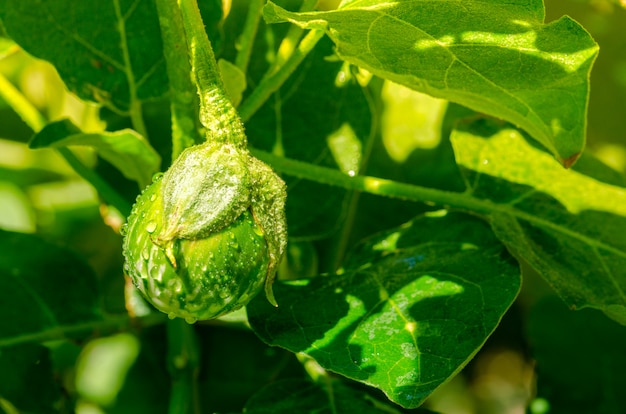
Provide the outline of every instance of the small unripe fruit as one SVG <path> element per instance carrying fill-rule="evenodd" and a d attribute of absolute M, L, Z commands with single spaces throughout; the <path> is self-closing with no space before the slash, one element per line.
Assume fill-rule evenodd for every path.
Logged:
<path fill-rule="evenodd" d="M 284 215 L 285 185 L 267 166 L 251 156 L 247 151 L 224 144 L 207 143 L 185 150 L 163 177 L 159 177 L 138 197 L 125 229 L 124 248 L 127 272 L 134 284 L 156 308 L 172 317 L 181 317 L 190 322 L 218 317 L 245 306 L 265 285 L 268 299 L 275 304 L 271 289 L 271 284 L 286 243 L 286 228 Z"/>

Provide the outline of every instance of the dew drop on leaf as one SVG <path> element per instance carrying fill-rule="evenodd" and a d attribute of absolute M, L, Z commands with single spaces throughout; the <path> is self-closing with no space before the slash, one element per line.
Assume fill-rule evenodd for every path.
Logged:
<path fill-rule="evenodd" d="M 152 233 L 155 231 L 157 224 L 155 220 L 148 222 L 146 226 L 146 230 L 148 233 Z"/>

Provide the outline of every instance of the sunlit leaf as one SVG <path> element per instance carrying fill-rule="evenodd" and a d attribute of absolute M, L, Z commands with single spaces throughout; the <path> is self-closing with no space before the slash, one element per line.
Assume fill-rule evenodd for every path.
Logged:
<path fill-rule="evenodd" d="M 327 369 L 383 390 L 392 401 L 409 408 L 417 407 L 440 385 L 460 370 L 484 343 L 516 296 L 520 286 L 519 268 L 483 220 L 463 214 L 451 213 L 447 215 L 422 216 L 404 226 L 374 237 L 356 251 L 344 274 L 274 285 L 278 308 L 272 307 L 263 300 L 255 299 L 248 307 L 249 320 L 256 333 L 267 343 L 310 355 Z"/>
<path fill-rule="evenodd" d="M 542 0 L 434 2 L 364 0 L 350 3 L 340 9 L 326 12 L 290 13 L 270 2 L 263 11 L 268 22 L 289 21 L 306 28 L 325 30 L 337 46 L 337 53 L 342 59 L 366 69 L 377 75 L 439 98 L 443 98 L 520 125 L 554 154 L 564 165 L 569 166 L 577 159 L 584 146 L 589 72 L 598 50 L 597 45 L 584 29 L 567 16 L 545 26 Z"/>
<path fill-rule="evenodd" d="M 497 236 L 518 255 L 534 267 L 572 308 L 592 307 L 601 310 L 621 323 L 626 325 L 626 217 L 626 189 L 602 182 L 573 170 L 565 170 L 546 153 L 533 146 L 514 128 L 494 121 L 480 120 L 467 124 L 463 124 L 451 135 L 458 163 L 466 176 L 466 182 L 473 197 L 487 201 L 484 205 Z"/>

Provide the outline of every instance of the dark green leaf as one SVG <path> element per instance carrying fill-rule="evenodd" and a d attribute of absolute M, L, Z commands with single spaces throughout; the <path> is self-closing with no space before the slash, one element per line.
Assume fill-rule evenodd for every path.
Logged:
<path fill-rule="evenodd" d="M 584 146 L 589 72 L 598 50 L 597 45 L 585 30 L 568 16 L 547 25 L 543 25 L 544 13 L 542 0 L 434 2 L 395 1 L 366 0 L 351 3 L 336 11 L 304 13 L 290 13 L 270 2 L 263 11 L 268 22 L 289 21 L 306 28 L 326 30 L 337 46 L 337 52 L 342 59 L 366 69 L 377 75 L 431 95 L 449 100 L 520 125 L 547 148 L 565 165 L 570 166 L 580 154 Z"/>
<path fill-rule="evenodd" d="M 462 125 L 451 135 L 457 161 L 463 168 L 468 188 L 473 197 L 488 201 L 485 207 L 497 236 L 518 255 L 535 268 L 572 308 L 595 307 L 622 324 L 626 324 L 626 204 L 626 190 L 594 179 L 572 170 L 565 170 L 547 154 L 528 143 L 518 131 L 495 121 L 479 120 L 472 123 Z"/>
<path fill-rule="evenodd" d="M 88 330 L 89 324 L 101 320 L 94 272 L 87 264 L 68 250 L 46 242 L 36 236 L 9 232 L 0 230 L 0 304 L 0 314 L 4 315 L 0 321 L 0 346 L 58 337 L 74 330 Z"/>
<path fill-rule="evenodd" d="M 294 352 L 305 352 L 314 358 L 325 368 L 383 390 L 391 400 L 405 407 L 416 408 L 440 385 L 460 370 L 483 344 L 517 295 L 520 285 L 519 269 L 484 221 L 464 214 L 439 212 L 421 217 L 397 229 L 377 236 L 361 246 L 355 253 L 348 269 L 342 274 L 274 285 L 278 308 L 273 308 L 263 300 L 255 299 L 248 307 L 249 321 L 256 333 L 266 342 L 286 348 Z"/>
<path fill-rule="evenodd" d="M 596 310 L 587 309 L 576 313 L 568 310 L 558 298 L 549 298 L 538 303 L 531 311 L 528 331 L 529 339 L 537 365 L 538 380 L 537 385 L 537 397 L 546 400 L 550 407 L 549 414 L 589 413 L 602 414 L 626 412 L 626 395 L 623 391 L 626 387 L 626 331 L 621 327 Z"/>
<path fill-rule="evenodd" d="M 52 62 L 70 89 L 82 98 L 100 102 L 109 102 L 122 109 L 128 109 L 132 101 L 160 97 L 167 89 L 167 78 L 165 73 L 159 27 L 154 3 L 150 1 L 115 0 L 103 2 L 75 2 L 69 7 L 66 1 L 56 0 L 43 2 L 38 0 L 7 0 L 0 7 L 0 16 L 9 35 L 29 53 Z"/>
<path fill-rule="evenodd" d="M 251 331 L 236 328 L 213 326 L 201 326 L 196 330 L 200 343 L 200 348 L 204 356 L 200 370 L 198 385 L 201 405 L 205 412 L 220 412 L 241 411 L 245 402 L 260 389 L 270 382 L 287 378 L 296 379 L 305 377 L 302 367 L 293 354 L 281 349 L 271 348 L 261 341 Z"/>
<path fill-rule="evenodd" d="M 147 0 L 113 0 L 100 2 L 82 1 L 69 4 L 62 0 L 7 0 L 0 3 L 0 18 L 9 36 L 32 55 L 50 61 L 55 67 L 69 88 L 81 98 L 99 102 L 109 103 L 122 110 L 127 110 L 138 101 L 144 101 L 160 97 L 167 91 L 168 85 L 163 55 L 159 24 L 154 2 Z M 201 1 L 209 34 L 215 35 L 217 22 L 222 18 L 221 7 L 214 1 Z"/>
<path fill-rule="evenodd" d="M 54 404 L 61 397 L 60 388 L 54 381 L 51 362 L 48 349 L 42 346 L 33 344 L 0 348 L 0 399 L 5 399 L 20 412 L 29 413 L 55 413 Z"/>
<path fill-rule="evenodd" d="M 30 148 L 63 147 L 74 145 L 87 146 L 95 148 L 100 156 L 116 167 L 126 178 L 136 181 L 141 189 L 152 183 L 152 175 L 159 171 L 161 160 L 159 155 L 142 136 L 135 131 L 130 129 L 112 132 L 84 133 L 67 118 L 47 125 L 33 137 L 29 144 Z"/>
<path fill-rule="evenodd" d="M 353 413 L 367 414 L 394 413 L 400 414 L 402 411 L 385 403 L 378 401 L 364 392 L 353 388 L 337 379 L 330 379 L 324 384 L 317 384 L 305 380 L 291 379 L 273 383 L 263 389 L 253 396 L 246 404 L 244 412 L 248 414 L 288 414 L 313 413 L 320 414 Z M 425 410 L 416 410 L 415 414 L 428 414 L 432 412 Z"/>

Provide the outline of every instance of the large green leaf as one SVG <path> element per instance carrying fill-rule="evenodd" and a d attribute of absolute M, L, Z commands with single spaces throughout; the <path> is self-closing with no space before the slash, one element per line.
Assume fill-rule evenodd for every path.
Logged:
<path fill-rule="evenodd" d="M 270 2 L 263 11 L 268 22 L 290 21 L 303 27 L 325 30 L 337 45 L 337 52 L 342 59 L 367 69 L 375 74 L 428 94 L 462 104 L 476 110 L 505 119 L 522 127 L 547 148 L 566 166 L 572 165 L 584 147 L 589 71 L 599 48 L 587 32 L 572 19 L 565 17 L 548 25 L 543 24 L 544 14 L 542 0 L 484 1 L 425 1 L 403 0 L 391 2 L 376 0 L 353 1 L 336 11 L 301 13 L 290 13 Z"/>
<path fill-rule="evenodd" d="M 541 401 L 535 401 L 534 406 L 546 401 L 550 407 L 549 414 L 590 413 L 619 413 L 626 412 L 626 395 L 623 391 L 626 387 L 626 331 L 621 327 L 596 310 L 588 309 L 578 312 L 569 311 L 558 298 L 549 298 L 541 301 L 531 309 L 528 331 L 528 337 L 537 366 L 537 397 Z"/>
<path fill-rule="evenodd" d="M 89 324 L 102 320 L 96 288 L 96 279 L 93 270 L 83 261 L 68 250 L 44 241 L 37 236 L 10 232 L 0 231 L 0 312 L 3 316 L 0 320 L 0 347 L 13 344 L 59 337 L 66 333 L 89 330 Z"/>
<path fill-rule="evenodd" d="M 168 83 L 163 55 L 161 37 L 156 7 L 152 0 L 120 0 L 67 2 L 63 0 L 5 0 L 0 3 L 0 18 L 8 35 L 32 55 L 50 61 L 55 67 L 69 88 L 83 99 L 107 103 L 126 111 L 138 101 L 144 101 L 160 97 L 167 91 Z M 215 28 L 222 15 L 219 0 L 201 1 L 209 34 L 215 34 Z"/>
<path fill-rule="evenodd" d="M 407 408 L 417 407 L 440 385 L 460 370 L 484 343 L 516 296 L 520 286 L 519 270 L 516 263 L 493 234 L 484 221 L 465 214 L 440 212 L 420 217 L 401 227 L 380 235 L 362 245 L 354 254 L 348 269 L 342 274 L 274 285 L 278 308 L 268 305 L 266 300 L 253 300 L 247 309 L 250 323 L 256 333 L 266 342 L 286 348 L 294 352 L 306 352 L 325 368 L 381 389 L 393 401 Z"/>
<path fill-rule="evenodd" d="M 153 174 L 159 171 L 161 160 L 159 155 L 142 136 L 133 130 L 128 129 L 112 132 L 84 133 L 69 120 L 65 119 L 47 125 L 33 137 L 29 144 L 30 148 L 63 147 L 74 145 L 94 147 L 99 155 L 117 168 L 126 178 L 136 181 L 142 189 L 151 183 Z"/>
<path fill-rule="evenodd" d="M 52 62 L 70 89 L 82 98 L 103 102 L 110 102 L 123 109 L 127 109 L 132 101 L 160 97 L 167 89 L 167 78 L 165 73 L 160 34 L 155 5 L 152 1 L 113 0 L 102 2 L 73 2 L 70 8 L 66 1 L 58 0 L 47 1 L 35 0 L 6 0 L 0 6 L 0 16 L 8 34 L 27 51 L 36 56 Z"/>
<path fill-rule="evenodd" d="M 465 174 L 468 188 L 472 196 L 485 202 L 482 206 L 489 216 L 492 226 L 498 237 L 518 255 L 534 267 L 572 308 L 594 307 L 601 310 L 622 324 L 626 324 L 626 220 L 626 190 L 597 180 L 573 170 L 565 170 L 547 154 L 529 143 L 516 129 L 491 120 L 478 120 L 461 126 L 451 135 L 458 163 Z"/>

